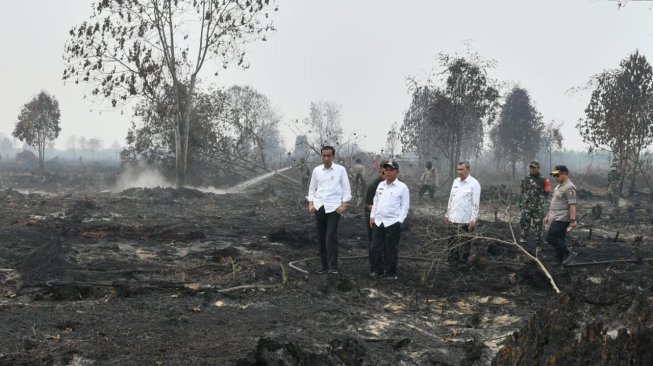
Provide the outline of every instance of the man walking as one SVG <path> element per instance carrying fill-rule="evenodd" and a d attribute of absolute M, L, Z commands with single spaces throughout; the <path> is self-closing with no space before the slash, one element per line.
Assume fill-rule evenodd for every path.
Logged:
<path fill-rule="evenodd" d="M 427 161 L 425 168 L 426 168 L 422 175 L 420 179 L 420 189 L 418 193 L 418 200 L 421 204 L 423 195 L 427 192 L 429 193 L 429 197 L 433 203 L 435 199 L 435 190 L 438 185 L 438 177 L 436 169 L 432 165 L 431 161 Z"/>
<path fill-rule="evenodd" d="M 558 183 L 553 192 L 549 209 L 544 219 L 544 224 L 550 224 L 547 234 L 547 241 L 555 250 L 555 254 L 558 261 L 565 265 L 572 263 L 577 254 L 569 249 L 566 244 L 567 227 L 576 228 L 576 215 L 577 195 L 576 188 L 568 176 L 569 172 L 567 167 L 563 165 L 557 165 L 551 173 Z"/>
<path fill-rule="evenodd" d="M 522 244 L 527 244 L 532 226 L 534 233 L 534 237 L 536 248 L 541 248 L 543 237 L 543 223 L 545 199 L 550 191 L 550 184 L 549 180 L 540 174 L 540 165 L 538 160 L 532 160 L 529 164 L 529 174 L 522 178 L 521 182 L 520 217 L 521 234 L 519 241 Z"/>
<path fill-rule="evenodd" d="M 369 255 L 372 266 L 370 276 L 375 277 L 383 276 L 384 279 L 397 280 L 398 253 L 402 224 L 407 217 L 410 203 L 409 190 L 405 184 L 397 179 L 399 172 L 399 167 L 397 161 L 391 160 L 383 164 L 385 179 L 378 186 L 375 194 L 369 223 L 373 230 L 373 240 Z"/>
<path fill-rule="evenodd" d="M 308 207 L 309 212 L 314 213 L 316 218 L 320 256 L 322 268 L 320 272 L 337 273 L 338 263 L 338 252 L 337 229 L 341 213 L 345 211 L 351 198 L 351 191 L 346 169 L 341 165 L 333 163 L 335 149 L 330 146 L 324 146 L 321 150 L 322 165 L 316 167 L 312 172 L 308 195 L 309 202 Z"/>
<path fill-rule="evenodd" d="M 481 186 L 477 180 L 471 176 L 469 171 L 470 165 L 468 161 L 458 162 L 457 169 L 458 177 L 453 182 L 451 191 L 445 216 L 445 222 L 450 225 L 450 231 L 449 248 L 451 249 L 449 258 L 453 260 L 460 260 L 466 262 L 469 256 L 468 249 L 463 249 L 463 243 L 460 242 L 459 235 L 463 232 L 472 232 L 476 226 L 479 216 Z"/>

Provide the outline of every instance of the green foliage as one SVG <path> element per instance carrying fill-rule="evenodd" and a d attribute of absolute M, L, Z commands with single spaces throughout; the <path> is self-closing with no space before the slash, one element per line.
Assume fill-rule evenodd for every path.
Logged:
<path fill-rule="evenodd" d="M 580 120 L 577 126 L 585 142 L 589 143 L 592 148 L 606 148 L 612 151 L 619 162 L 619 168 L 625 175 L 636 175 L 639 168 L 641 152 L 653 142 L 653 69 L 644 56 L 637 51 L 621 61 L 619 69 L 606 71 L 595 76 L 592 81 L 595 86 L 589 103 L 585 111 L 586 117 Z"/>
<path fill-rule="evenodd" d="M 405 113 L 403 122 L 400 128 L 400 138 L 404 150 L 411 150 L 417 151 L 422 161 L 431 160 L 439 153 L 442 154 L 445 146 L 444 136 L 446 121 L 452 113 L 451 111 L 453 107 L 450 99 L 445 96 L 441 90 L 427 86 L 418 86 L 413 90 L 411 104 Z"/>
<path fill-rule="evenodd" d="M 544 127 L 541 115 L 532 104 L 531 99 L 528 93 L 525 89 L 515 86 L 507 96 L 500 113 L 497 124 L 491 130 L 490 135 L 496 155 L 507 160 L 512 165 L 512 173 L 513 179 L 515 178 L 516 164 L 519 162 L 527 162 L 534 158 L 540 149 Z"/>
<path fill-rule="evenodd" d="M 227 259 L 232 269 L 232 280 L 233 282 L 237 281 L 238 271 L 237 266 L 234 260 L 230 255 Z"/>
<path fill-rule="evenodd" d="M 283 265 L 283 263 L 280 263 L 281 275 L 281 282 L 280 287 L 285 287 L 288 283 L 288 278 L 287 274 Z"/>
<path fill-rule="evenodd" d="M 195 97 L 195 104 L 190 120 L 188 162 L 188 172 L 189 180 L 198 185 L 214 184 L 214 178 L 230 175 L 237 181 L 237 168 L 250 162 L 265 167 L 272 156 L 277 156 L 281 141 L 278 129 L 280 119 L 266 96 L 250 87 L 234 86 L 225 90 L 219 89 L 208 93 L 198 92 Z M 143 160 L 150 164 L 157 165 L 167 172 L 175 172 L 175 132 L 170 126 L 174 124 L 175 107 L 171 89 L 167 99 L 160 102 L 149 100 L 141 103 L 135 107 L 135 118 L 127 136 L 127 145 L 122 154 L 123 161 L 134 162 Z"/>
<path fill-rule="evenodd" d="M 36 148 L 39 153 L 39 165 L 42 172 L 44 166 L 44 157 L 46 145 L 58 137 L 61 129 L 59 125 L 60 121 L 60 115 L 59 104 L 55 97 L 44 91 L 42 91 L 29 102 L 24 105 L 19 116 L 12 135 L 20 140 Z"/>
<path fill-rule="evenodd" d="M 450 176 L 454 174 L 457 162 L 464 158 L 478 156 L 483 146 L 483 138 L 486 126 L 495 119 L 499 96 L 499 92 L 494 86 L 495 82 L 488 77 L 487 70 L 492 67 L 493 63 L 482 61 L 475 53 L 464 56 L 452 56 L 444 54 L 440 56 L 440 72 L 436 73 L 435 77 L 423 84 L 413 83 L 411 104 L 405 115 L 401 130 L 402 135 L 401 140 L 405 148 L 415 148 L 422 159 L 429 159 L 439 154 L 449 161 Z"/>
<path fill-rule="evenodd" d="M 266 36 L 274 30 L 269 15 L 270 11 L 276 11 L 269 0 L 198 0 L 188 1 L 166 0 L 103 0 L 95 5 L 90 19 L 71 29 L 64 53 L 65 68 L 62 79 L 90 84 L 90 94 L 106 99 L 114 107 L 132 98 L 145 98 L 151 102 L 160 104 L 171 99 L 170 108 L 175 114 L 165 114 L 170 123 L 164 125 L 174 133 L 174 151 L 177 185 L 182 187 L 185 183 L 190 142 L 190 120 L 193 113 L 198 76 L 208 60 L 215 59 L 224 68 L 233 63 L 246 68 L 244 45 L 257 40 L 266 40 Z"/>
<path fill-rule="evenodd" d="M 231 138 L 232 155 L 244 158 L 266 167 L 271 154 L 278 151 L 281 141 L 278 126 L 281 119 L 272 106 L 267 96 L 248 86 L 232 86 L 224 92 L 224 112 L 219 118 L 225 129 L 223 133 Z"/>

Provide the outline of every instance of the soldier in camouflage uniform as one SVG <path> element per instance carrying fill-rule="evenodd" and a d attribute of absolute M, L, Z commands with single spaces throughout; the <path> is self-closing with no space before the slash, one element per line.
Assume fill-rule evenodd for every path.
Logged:
<path fill-rule="evenodd" d="M 529 174 L 521 179 L 521 191 L 520 210 L 521 208 L 520 222 L 521 230 L 520 243 L 525 244 L 527 243 L 531 229 L 534 228 L 534 234 L 536 247 L 540 247 L 542 243 L 543 233 L 543 221 L 545 200 L 550 190 L 550 184 L 549 179 L 540 174 L 540 163 L 536 160 L 532 160 L 529 164 Z"/>

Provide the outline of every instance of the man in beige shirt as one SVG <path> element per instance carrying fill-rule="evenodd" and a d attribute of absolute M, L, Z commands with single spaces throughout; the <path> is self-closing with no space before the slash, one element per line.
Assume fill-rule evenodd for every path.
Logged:
<path fill-rule="evenodd" d="M 550 224 L 547 234 L 547 242 L 555 249 L 556 257 L 564 266 L 572 263 L 577 254 L 568 248 L 566 242 L 567 227 L 575 228 L 576 224 L 577 191 L 575 186 L 568 176 L 569 172 L 567 167 L 563 165 L 557 165 L 551 173 L 558 183 L 553 192 L 549 209 L 544 218 L 544 224 Z"/>

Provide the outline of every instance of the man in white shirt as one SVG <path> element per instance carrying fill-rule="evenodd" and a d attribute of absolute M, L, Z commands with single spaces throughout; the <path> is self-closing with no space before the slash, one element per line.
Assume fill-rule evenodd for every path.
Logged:
<path fill-rule="evenodd" d="M 337 273 L 338 263 L 338 252 L 337 229 L 341 213 L 345 211 L 351 198 L 351 190 L 346 169 L 341 165 L 333 163 L 335 149 L 330 146 L 324 146 L 321 151 L 323 165 L 317 166 L 312 172 L 308 195 L 308 211 L 315 214 L 316 219 L 322 269 L 321 273 Z"/>
<path fill-rule="evenodd" d="M 451 232 L 451 236 L 449 242 L 449 246 L 451 250 L 452 258 L 458 257 L 458 259 L 466 261 L 469 254 L 467 248 L 463 248 L 465 245 L 458 240 L 461 232 L 472 232 L 476 226 L 479 216 L 479 211 L 481 187 L 478 181 L 470 175 L 469 170 L 470 166 L 468 161 L 458 162 L 457 171 L 459 177 L 454 180 L 451 191 L 445 216 L 445 222 L 450 224 Z"/>
<path fill-rule="evenodd" d="M 402 225 L 408 214 L 410 202 L 408 186 L 397 179 L 399 172 L 399 167 L 396 161 L 391 160 L 383 164 L 385 179 L 377 187 L 370 216 L 370 225 L 373 229 L 373 238 L 369 253 L 371 266 L 370 276 L 393 280 L 397 280 L 398 251 Z"/>

